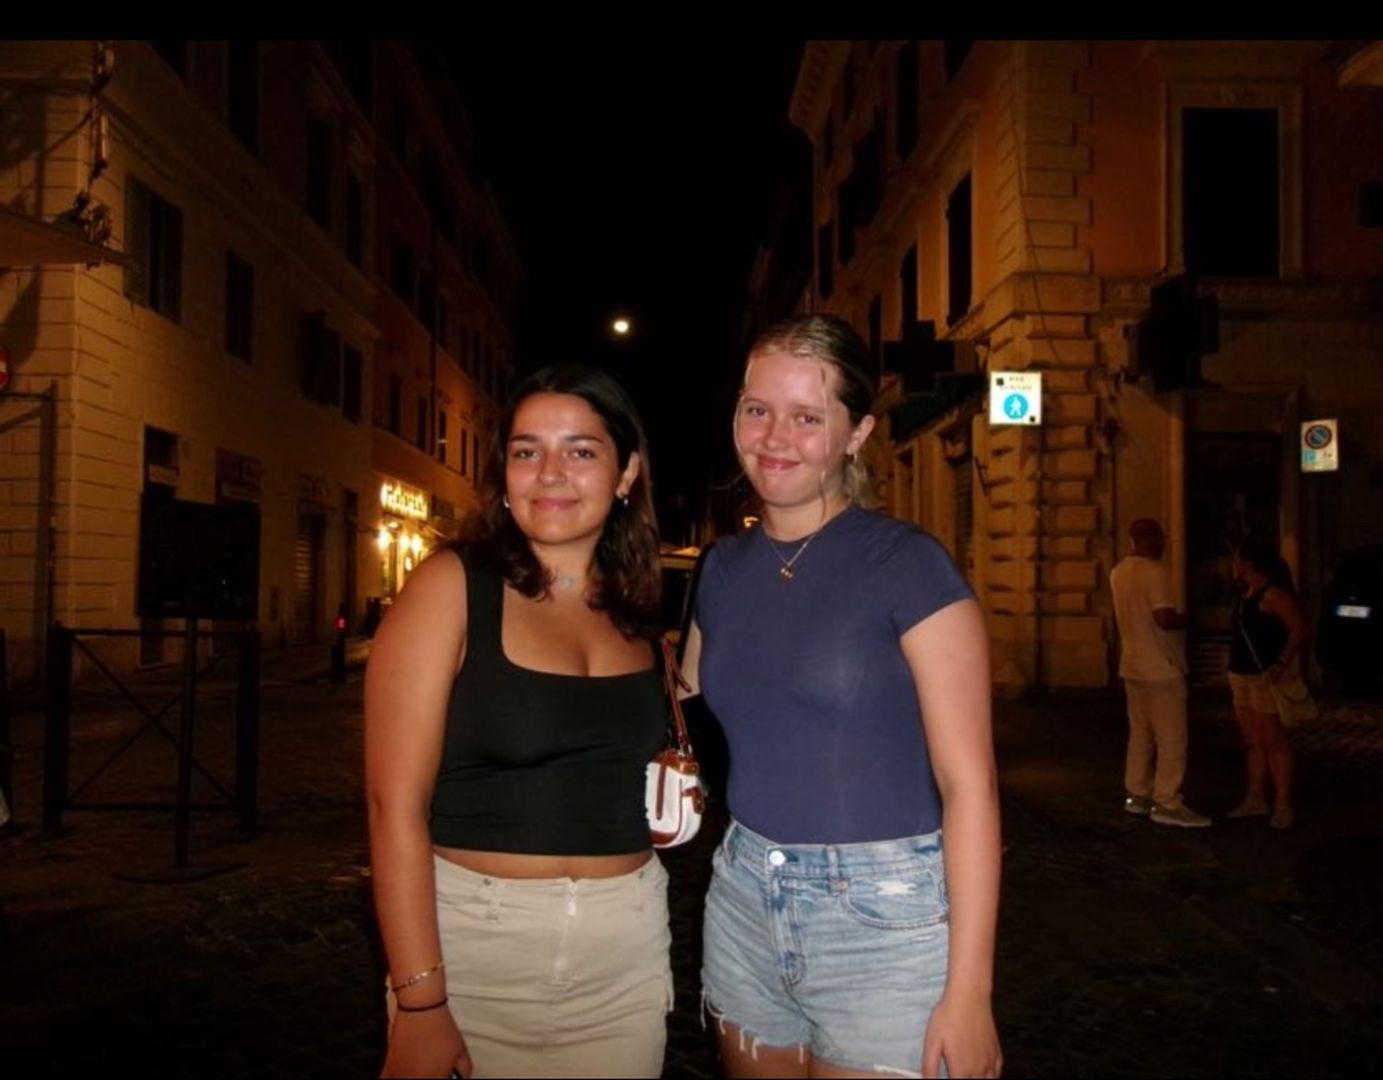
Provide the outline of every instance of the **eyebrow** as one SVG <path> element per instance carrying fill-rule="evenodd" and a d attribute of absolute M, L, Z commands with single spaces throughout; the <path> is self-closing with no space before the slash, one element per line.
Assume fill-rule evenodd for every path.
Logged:
<path fill-rule="evenodd" d="M 597 434 L 578 433 L 560 437 L 561 441 L 567 444 L 571 444 L 583 442 L 592 442 L 601 443 L 609 441 Z M 543 441 L 542 437 L 536 434 L 520 433 L 515 433 L 510 436 L 509 442 L 539 443 Z"/>
<path fill-rule="evenodd" d="M 823 412 L 825 411 L 820 404 L 815 404 L 799 402 L 790 402 L 787 408 L 816 412 Z M 766 399 L 742 392 L 740 401 L 766 405 L 771 403 Z"/>

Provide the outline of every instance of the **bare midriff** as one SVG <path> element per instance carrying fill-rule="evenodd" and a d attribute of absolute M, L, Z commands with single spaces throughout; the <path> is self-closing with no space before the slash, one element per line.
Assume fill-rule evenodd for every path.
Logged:
<path fill-rule="evenodd" d="M 633 872 L 647 863 L 652 856 L 651 850 L 614 855 L 587 856 L 525 854 L 450 848 L 433 845 L 433 850 L 439 857 L 473 872 L 492 877 L 513 879 L 612 878 Z"/>

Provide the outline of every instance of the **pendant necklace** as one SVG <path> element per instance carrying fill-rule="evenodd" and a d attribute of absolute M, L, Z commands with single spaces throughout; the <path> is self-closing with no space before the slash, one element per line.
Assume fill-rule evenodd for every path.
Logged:
<path fill-rule="evenodd" d="M 782 565 L 778 573 L 782 581 L 790 582 L 794 576 L 793 566 L 803 554 L 811 542 L 819 534 L 820 529 L 809 534 L 790 558 L 785 559 L 779 550 L 777 542 L 772 539 L 764 529 L 763 533 L 771 548 Z"/>

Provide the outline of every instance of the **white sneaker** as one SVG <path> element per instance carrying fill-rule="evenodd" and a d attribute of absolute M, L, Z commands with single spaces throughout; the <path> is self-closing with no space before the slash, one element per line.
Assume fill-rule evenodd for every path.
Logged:
<path fill-rule="evenodd" d="M 1150 813 L 1150 820 L 1158 824 L 1164 825 L 1196 828 L 1209 826 L 1212 822 L 1210 818 L 1195 812 L 1183 805 L 1169 807 L 1155 806 Z"/>

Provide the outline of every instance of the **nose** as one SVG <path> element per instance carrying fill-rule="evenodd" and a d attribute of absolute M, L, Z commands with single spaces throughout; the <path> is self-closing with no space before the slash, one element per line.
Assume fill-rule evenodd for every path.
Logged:
<path fill-rule="evenodd" d="M 764 444 L 769 447 L 785 447 L 790 445 L 790 418 L 786 416 L 775 416 L 771 420 L 765 433 Z"/>
<path fill-rule="evenodd" d="M 553 485 L 562 483 L 565 477 L 560 456 L 555 454 L 544 454 L 541 460 L 538 475 L 539 482 L 545 485 Z"/>

